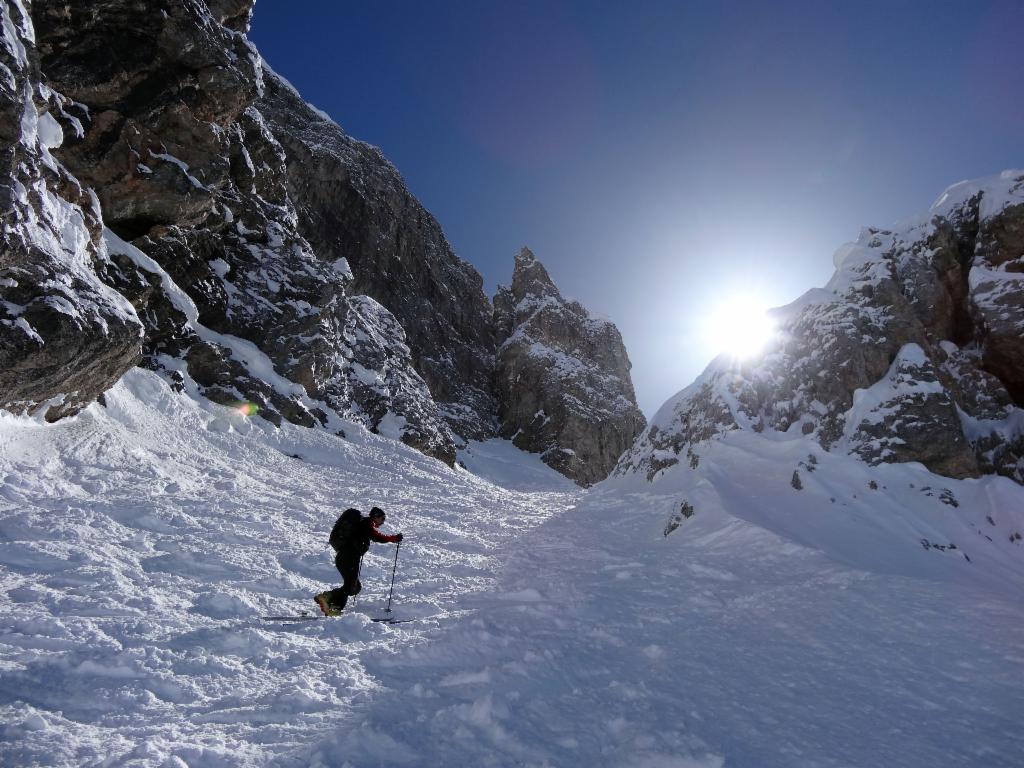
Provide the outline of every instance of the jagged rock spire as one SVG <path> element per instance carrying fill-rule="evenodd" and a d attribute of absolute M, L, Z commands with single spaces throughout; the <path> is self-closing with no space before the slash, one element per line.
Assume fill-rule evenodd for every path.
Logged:
<path fill-rule="evenodd" d="M 540 453 L 544 462 L 585 486 L 603 480 L 646 423 L 637 406 L 629 372 L 630 365 L 620 334 L 611 322 L 594 317 L 578 303 L 564 300 L 543 265 L 527 247 L 517 253 L 511 288 L 500 288 L 494 300 L 496 329 L 499 343 L 496 378 L 501 436 L 511 438 L 518 448 Z"/>
<path fill-rule="evenodd" d="M 511 290 L 516 299 L 520 301 L 529 295 L 540 296 L 551 296 L 561 299 L 560 293 L 543 265 L 528 247 L 524 246 L 515 257 Z"/>

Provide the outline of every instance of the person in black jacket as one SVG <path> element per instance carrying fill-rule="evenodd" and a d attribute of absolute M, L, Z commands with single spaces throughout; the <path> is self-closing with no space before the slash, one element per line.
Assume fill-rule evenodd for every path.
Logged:
<path fill-rule="evenodd" d="M 387 519 L 384 511 L 374 506 L 367 517 L 360 517 L 338 537 L 332 531 L 332 543 L 336 548 L 335 565 L 342 577 L 343 583 L 341 587 L 319 593 L 314 599 L 324 614 L 328 616 L 340 615 L 346 605 L 348 598 L 360 592 L 359 569 L 362 556 L 368 551 L 371 541 L 382 543 L 397 543 L 403 540 L 402 534 L 386 535 L 381 533 L 376 529 Z"/>

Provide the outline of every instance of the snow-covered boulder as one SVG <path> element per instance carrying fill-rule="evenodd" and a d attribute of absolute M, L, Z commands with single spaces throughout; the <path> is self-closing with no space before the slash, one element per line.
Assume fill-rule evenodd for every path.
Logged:
<path fill-rule="evenodd" d="M 1024 273 L 1024 172 L 1010 171 L 950 187 L 926 215 L 884 228 L 866 228 L 856 242 L 842 246 L 834 256 L 836 272 L 825 288 L 812 289 L 794 303 L 774 311 L 779 331 L 762 355 L 746 362 L 717 359 L 694 384 L 666 403 L 618 467 L 617 473 L 641 472 L 649 478 L 681 461 L 697 466 L 702 443 L 732 429 L 747 429 L 784 438 L 811 436 L 826 450 L 852 452 L 869 461 L 920 461 L 935 472 L 960 477 L 993 471 L 1024 482 Z"/>
<path fill-rule="evenodd" d="M 520 449 L 541 453 L 545 463 L 585 486 L 604 479 L 624 450 L 630 446 L 646 422 L 637 406 L 630 375 L 630 363 L 617 328 L 609 321 L 593 316 L 580 303 L 564 299 L 538 259 L 525 247 L 516 257 L 511 288 L 501 288 L 495 298 L 495 324 L 500 340 L 496 376 L 501 436 L 510 438 Z"/>

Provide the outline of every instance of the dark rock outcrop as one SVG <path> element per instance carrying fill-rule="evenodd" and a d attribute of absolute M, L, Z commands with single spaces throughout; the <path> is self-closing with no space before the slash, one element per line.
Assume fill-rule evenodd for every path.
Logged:
<path fill-rule="evenodd" d="M 995 216 L 983 217 L 980 224 L 976 252 L 969 271 L 970 311 L 977 328 L 983 367 L 999 379 L 1018 406 L 1024 407 L 1024 191 L 1020 191 L 1017 204 L 1008 205 Z"/>
<path fill-rule="evenodd" d="M 629 372 L 630 364 L 619 332 L 611 322 L 595 317 L 577 302 L 564 300 L 541 263 L 524 247 L 516 257 L 511 288 L 501 289 L 495 299 L 495 324 L 500 340 L 496 376 L 501 434 L 523 450 L 540 453 L 545 463 L 585 486 L 604 479 L 624 450 L 631 445 L 646 423 L 637 406 Z"/>
<path fill-rule="evenodd" d="M 83 187 L 52 155 L 66 135 L 56 118 L 62 118 L 72 136 L 82 128 L 69 113 L 75 106 L 41 83 L 27 3 L 6 3 L 1 7 L 3 32 L 0 42 L 0 64 L 5 77 L 0 77 L 0 203 L 4 213 L 0 225 L 0 407 L 15 411 L 42 412 L 49 421 L 77 412 L 111 385 L 139 359 L 142 327 L 133 307 L 98 276 L 107 264 L 99 207 L 92 191 Z"/>
<path fill-rule="evenodd" d="M 938 473 L 961 477 L 994 471 L 1024 483 L 1024 414 L 1020 392 L 1024 364 L 1024 173 L 1009 171 L 998 176 L 949 188 L 926 216 L 889 229 L 871 228 L 835 253 L 836 274 L 824 289 L 813 289 L 791 305 L 775 311 L 779 332 L 763 356 L 746 362 L 717 359 L 694 385 L 666 403 L 636 445 L 620 462 L 616 472 L 642 471 L 648 478 L 694 454 L 697 444 L 734 429 L 769 430 L 813 436 L 825 449 L 853 452 L 868 461 L 919 461 Z"/>

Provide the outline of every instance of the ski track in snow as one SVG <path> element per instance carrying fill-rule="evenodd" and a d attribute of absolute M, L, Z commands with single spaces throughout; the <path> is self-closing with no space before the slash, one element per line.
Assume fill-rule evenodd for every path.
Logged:
<path fill-rule="evenodd" d="M 0 764 L 11 765 L 265 766 L 607 766 L 675 768 L 1020 766 L 1024 743 L 1018 716 L 1024 709 L 1023 552 L 1005 534 L 1024 527 L 1024 491 L 1008 481 L 940 479 L 914 464 L 870 469 L 852 459 L 821 453 L 798 493 L 789 478 L 810 443 L 768 441 L 739 433 L 703 450 L 700 473 L 679 468 L 653 484 L 615 479 L 585 493 L 502 441 L 474 445 L 460 456 L 470 471 L 450 469 L 399 444 L 353 429 L 348 440 L 287 425 L 281 429 L 171 392 L 154 374 L 136 369 L 107 395 L 107 404 L 52 426 L 0 415 Z M 405 532 L 395 587 L 396 616 L 429 618 L 392 627 L 370 621 L 384 608 L 394 548 L 374 544 L 363 566 L 364 591 L 348 616 L 300 623 L 265 623 L 257 616 L 315 609 L 310 596 L 338 579 L 324 539 L 341 509 L 377 504 L 388 511 L 385 530 Z M 697 512 L 666 537 L 662 531 L 684 497 Z M 918 541 L 925 536 L 958 550 L 925 549 Z M 939 502 L 939 488 L 955 493 L 959 508 Z"/>

